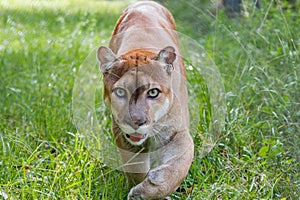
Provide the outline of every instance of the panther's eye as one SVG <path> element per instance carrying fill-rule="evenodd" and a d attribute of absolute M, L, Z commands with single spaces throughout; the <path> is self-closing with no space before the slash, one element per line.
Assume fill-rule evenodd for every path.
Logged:
<path fill-rule="evenodd" d="M 126 96 L 126 90 L 122 88 L 115 88 L 113 91 L 116 96 L 120 98 L 122 98 Z"/>
<path fill-rule="evenodd" d="M 147 96 L 150 98 L 157 98 L 161 92 L 159 89 L 155 88 L 152 88 L 154 89 L 150 89 L 147 93 Z"/>

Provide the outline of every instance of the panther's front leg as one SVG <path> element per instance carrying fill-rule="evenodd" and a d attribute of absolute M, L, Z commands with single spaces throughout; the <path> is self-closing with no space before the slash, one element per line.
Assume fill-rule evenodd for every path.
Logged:
<path fill-rule="evenodd" d="M 147 199 L 165 199 L 167 195 L 168 195 L 175 191 L 182 181 L 186 176 L 190 167 L 193 157 L 193 144 L 189 135 L 181 133 L 182 134 L 177 134 L 170 144 L 163 148 L 160 153 L 164 158 L 163 164 L 151 170 L 150 170 L 147 176 L 144 181 L 139 184 L 131 189 L 128 195 L 128 200 Z"/>
<path fill-rule="evenodd" d="M 128 195 L 128 200 L 134 200 L 153 199 L 162 199 L 167 195 L 172 192 L 172 185 L 169 185 L 169 177 L 171 177 L 172 167 L 168 165 L 163 165 L 159 167 L 150 171 L 146 179 L 142 182 L 136 186 L 131 189 L 129 194 Z"/>

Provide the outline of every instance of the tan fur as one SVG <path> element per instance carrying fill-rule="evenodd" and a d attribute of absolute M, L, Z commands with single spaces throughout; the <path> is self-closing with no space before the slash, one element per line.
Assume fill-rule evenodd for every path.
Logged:
<path fill-rule="evenodd" d="M 111 107 L 113 118 L 113 133 L 124 164 L 123 168 L 130 182 L 135 185 L 128 194 L 128 199 L 163 199 L 176 190 L 187 174 L 193 158 L 193 141 L 189 134 L 189 121 L 187 93 L 185 74 L 185 70 L 181 56 L 173 17 L 167 9 L 157 3 L 149 1 L 142 1 L 129 6 L 122 14 L 117 23 L 110 42 L 110 49 L 101 46 L 98 51 L 98 57 L 101 62 L 101 70 L 103 74 L 104 92 L 104 98 L 107 105 Z"/>

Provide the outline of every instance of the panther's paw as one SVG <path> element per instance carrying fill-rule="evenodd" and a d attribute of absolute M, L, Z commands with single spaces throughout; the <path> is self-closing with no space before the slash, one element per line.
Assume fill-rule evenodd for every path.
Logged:
<path fill-rule="evenodd" d="M 127 200 L 143 200 L 144 199 L 143 196 L 139 191 L 135 190 L 135 188 L 132 188 L 129 193 L 128 196 Z"/>

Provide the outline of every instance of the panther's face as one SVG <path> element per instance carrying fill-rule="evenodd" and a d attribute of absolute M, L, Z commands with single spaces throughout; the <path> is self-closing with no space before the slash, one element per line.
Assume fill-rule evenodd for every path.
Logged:
<path fill-rule="evenodd" d="M 110 96 L 112 113 L 115 121 L 124 134 L 126 139 L 133 145 L 140 145 L 150 136 L 155 136 L 155 131 L 154 124 L 158 123 L 162 117 L 163 117 L 167 114 L 172 102 L 173 97 L 171 88 L 169 83 L 170 77 L 165 70 L 163 70 L 158 62 L 155 63 L 152 63 L 153 66 L 146 65 L 148 66 L 137 67 L 129 71 L 120 78 L 113 86 Z M 165 81 L 161 81 L 162 78 Z"/>
<path fill-rule="evenodd" d="M 122 132 L 127 141 L 133 145 L 141 145 L 148 137 L 152 136 L 159 140 L 160 139 L 159 130 L 155 130 L 155 125 L 160 122 L 161 119 L 167 115 L 173 100 L 173 95 L 171 85 L 171 73 L 173 69 L 171 63 L 164 62 L 166 57 L 170 56 L 169 54 L 175 52 L 161 52 L 155 59 L 151 59 L 150 61 L 131 68 L 115 80 L 108 88 L 106 97 L 109 102 L 114 120 Z M 118 59 L 108 67 L 111 74 L 114 68 L 119 68 L 123 69 L 126 68 L 126 61 Z M 175 58 L 175 54 L 173 55 L 172 62 Z M 117 74 L 109 75 L 113 77 Z"/>

